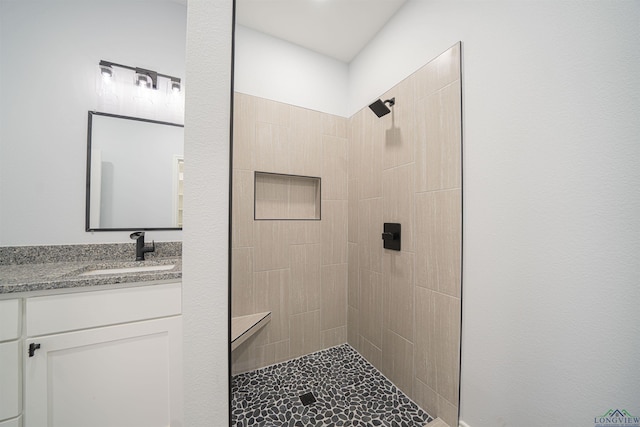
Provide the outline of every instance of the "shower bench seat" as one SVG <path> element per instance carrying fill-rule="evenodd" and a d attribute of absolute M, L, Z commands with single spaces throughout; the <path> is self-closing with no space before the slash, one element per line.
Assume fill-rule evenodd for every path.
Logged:
<path fill-rule="evenodd" d="M 232 317 L 231 332 L 232 338 L 231 349 L 232 351 L 267 324 L 271 319 L 271 312 L 263 312 L 254 314 L 236 317 Z"/>

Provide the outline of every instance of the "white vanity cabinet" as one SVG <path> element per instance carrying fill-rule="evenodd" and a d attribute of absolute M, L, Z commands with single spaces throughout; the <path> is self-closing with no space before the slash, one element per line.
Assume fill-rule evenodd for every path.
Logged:
<path fill-rule="evenodd" d="M 24 427 L 127 427 L 166 426 L 179 427 L 183 426 L 182 399 L 182 358 L 181 283 L 167 284 L 27 298 L 25 304 L 25 339 L 23 344 L 24 364 Z"/>

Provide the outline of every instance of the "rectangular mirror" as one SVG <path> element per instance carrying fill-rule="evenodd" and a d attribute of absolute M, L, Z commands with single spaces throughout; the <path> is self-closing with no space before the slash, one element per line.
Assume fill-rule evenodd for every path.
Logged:
<path fill-rule="evenodd" d="M 184 125 L 90 111 L 88 121 L 86 208 L 86 231 L 158 230 L 182 228 L 183 186 L 183 175 L 184 159 L 183 155 Z"/>

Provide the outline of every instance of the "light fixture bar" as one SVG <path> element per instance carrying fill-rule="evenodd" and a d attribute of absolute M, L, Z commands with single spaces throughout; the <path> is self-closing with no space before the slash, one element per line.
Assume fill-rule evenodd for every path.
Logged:
<path fill-rule="evenodd" d="M 133 67 L 104 60 L 100 60 L 99 65 L 101 69 L 115 67 L 127 69 L 136 72 L 136 83 L 140 84 L 143 79 L 145 85 L 154 89 L 157 89 L 157 77 L 161 77 L 170 79 L 171 89 L 179 91 L 181 87 L 181 80 L 180 78 L 160 73 L 155 71 L 137 67 Z M 149 80 L 151 80 L 151 84 L 149 85 Z M 140 77 L 145 76 L 147 77 Z"/>

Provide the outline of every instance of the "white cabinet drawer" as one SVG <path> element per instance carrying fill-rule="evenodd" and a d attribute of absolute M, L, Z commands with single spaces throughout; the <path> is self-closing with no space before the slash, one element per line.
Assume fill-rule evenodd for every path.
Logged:
<path fill-rule="evenodd" d="M 11 300 L 0 300 L 0 342 L 17 339 L 20 335 L 20 326 L 21 314 L 20 309 L 21 305 L 21 301 L 17 299 Z"/>
<path fill-rule="evenodd" d="M 0 344 L 0 420 L 16 417 L 21 413 L 20 404 L 21 387 L 20 386 L 21 378 L 19 341 L 13 341 Z"/>
<path fill-rule="evenodd" d="M 48 334 L 84 329 L 176 315 L 181 314 L 181 282 L 162 285 L 153 285 L 98 291 L 83 292 L 68 294 L 26 298 L 26 335 L 30 337 Z"/>

